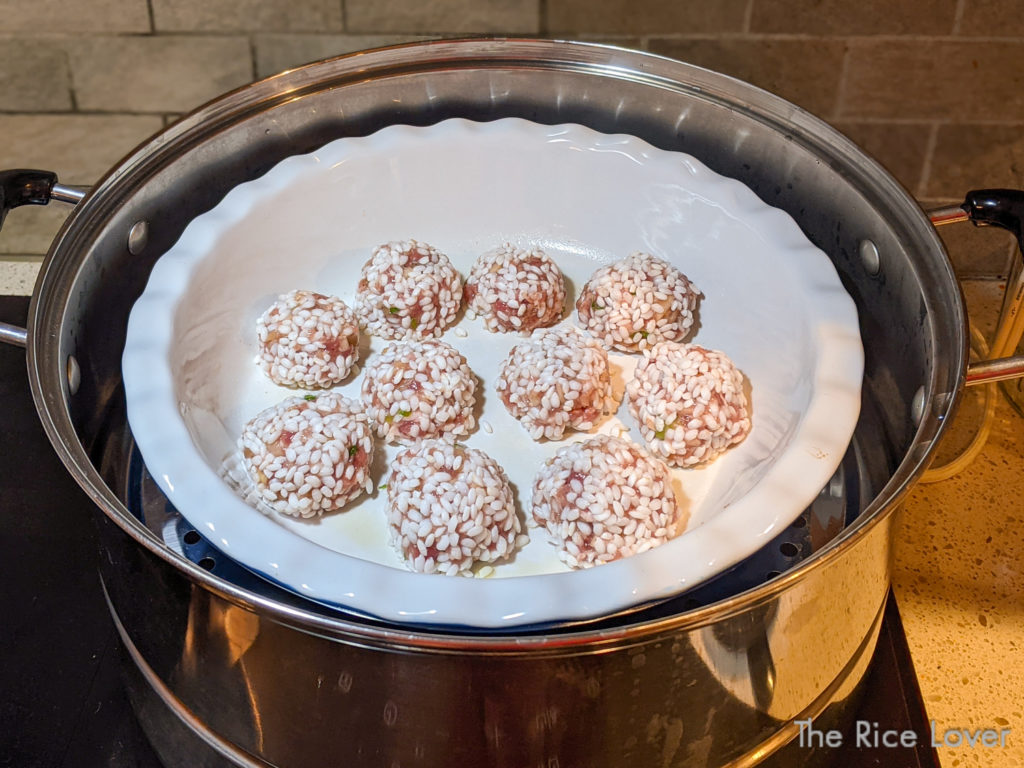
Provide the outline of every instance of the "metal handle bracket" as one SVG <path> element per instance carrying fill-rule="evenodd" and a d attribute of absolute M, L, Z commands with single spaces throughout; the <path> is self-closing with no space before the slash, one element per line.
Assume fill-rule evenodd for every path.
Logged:
<path fill-rule="evenodd" d="M 27 345 L 27 329 L 11 324 L 0 322 L 0 343 L 4 343 L 25 348 Z"/>
<path fill-rule="evenodd" d="M 88 189 L 57 184 L 57 175 L 49 171 L 25 169 L 0 170 L 0 228 L 11 209 L 24 205 L 46 205 L 52 200 L 75 204 L 82 201 Z M 0 342 L 22 347 L 27 347 L 27 330 L 18 326 L 0 322 Z"/>
<path fill-rule="evenodd" d="M 936 226 L 968 220 L 978 226 L 998 226 L 1011 232 L 1017 240 L 1019 255 L 1024 256 L 1024 190 L 1001 189 L 970 190 L 962 205 L 930 211 L 929 216 Z M 1024 376 L 1024 356 L 1004 357 L 1014 350 L 1024 331 L 1024 317 L 1020 317 L 1024 301 L 1024 271 L 1020 271 L 1015 285 L 1008 285 L 1004 309 L 992 348 L 993 359 L 969 364 L 965 384 L 974 385 L 1016 378 Z"/>

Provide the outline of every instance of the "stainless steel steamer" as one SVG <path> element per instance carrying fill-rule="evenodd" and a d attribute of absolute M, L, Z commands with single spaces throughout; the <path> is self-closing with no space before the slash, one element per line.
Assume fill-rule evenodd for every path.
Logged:
<path fill-rule="evenodd" d="M 129 690 L 143 726 L 168 766 L 507 766 L 513 768 L 791 764 L 814 757 L 796 742 L 797 720 L 839 721 L 850 707 L 873 650 L 889 585 L 895 511 L 900 498 L 923 470 L 964 383 L 967 351 L 964 308 L 954 276 L 934 229 L 911 198 L 884 170 L 826 124 L 771 94 L 724 76 L 666 59 L 600 46 L 545 41 L 473 40 L 411 45 L 357 54 L 304 67 L 232 92 L 179 121 L 126 158 L 78 203 L 53 244 L 33 298 L 27 342 L 31 386 L 43 424 L 69 470 L 97 504 L 103 582 L 125 649 Z M 812 515 L 808 534 L 814 553 L 779 577 L 697 607 L 682 600 L 601 623 L 510 634 L 428 631 L 345 616 L 244 579 L 223 579 L 172 550 L 133 512 L 167 505 L 141 478 L 125 416 L 119 364 L 127 316 L 154 263 L 193 217 L 215 205 L 231 187 L 260 175 L 284 157 L 396 123 L 424 125 L 455 116 L 479 120 L 516 116 L 544 123 L 579 122 L 600 131 L 631 133 L 661 148 L 687 151 L 791 214 L 811 239 L 829 254 L 858 306 L 867 355 L 862 415 L 839 482 L 854 509 L 844 530 L 827 529 Z"/>

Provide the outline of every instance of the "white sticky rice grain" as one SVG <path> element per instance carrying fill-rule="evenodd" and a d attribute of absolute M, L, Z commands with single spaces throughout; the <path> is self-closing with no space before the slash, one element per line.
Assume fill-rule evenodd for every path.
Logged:
<path fill-rule="evenodd" d="M 331 392 L 303 397 L 291 397 L 261 412 L 244 427 L 239 443 L 243 464 L 254 484 L 260 501 L 274 510 L 286 515 L 309 518 L 338 510 L 372 488 L 369 470 L 373 455 L 373 440 L 361 403 Z"/>
<path fill-rule="evenodd" d="M 688 467 L 711 461 L 731 446 L 741 442 L 752 429 L 742 374 L 724 353 L 695 345 L 666 342 L 657 344 L 638 365 L 633 378 L 627 385 L 629 408 L 638 425 L 643 438 L 653 453 L 675 466 Z"/>
<path fill-rule="evenodd" d="M 442 340 L 428 340 L 392 343 L 367 363 L 362 388 L 362 397 L 377 436 L 391 442 L 410 444 L 424 438 L 448 435 L 458 437 L 468 435 L 476 425 L 473 410 L 475 402 L 476 379 L 462 354 Z"/>
<path fill-rule="evenodd" d="M 692 327 L 699 292 L 683 273 L 664 260 L 643 252 L 635 252 L 625 259 L 605 266 L 597 270 L 584 287 L 576 303 L 577 315 L 582 325 L 608 348 L 631 352 L 642 351 L 661 341 L 682 341 Z"/>
<path fill-rule="evenodd" d="M 614 405 L 607 351 L 598 343 L 574 327 L 559 329 L 542 329 L 515 346 L 500 367 L 496 387 L 499 397 L 513 417 L 520 421 L 533 439 L 559 440 L 567 429 L 586 431 L 592 428 L 600 417 L 609 412 Z"/>
<path fill-rule="evenodd" d="M 672 488 L 670 471 L 665 463 L 630 441 L 602 434 L 584 442 L 573 443 L 559 449 L 555 455 L 543 464 L 534 482 L 532 500 L 532 523 L 545 529 L 561 560 L 573 568 L 586 568 L 640 553 L 666 542 L 678 533 L 682 523 Z"/>
<path fill-rule="evenodd" d="M 562 315 L 566 294 L 563 275 L 555 262 L 540 248 L 520 249 L 507 243 L 482 255 L 476 260 L 467 278 L 465 289 L 468 317 L 480 316 L 488 330 L 494 332 L 512 332 L 527 335 L 536 328 L 549 326 L 558 322 Z"/>
<path fill-rule="evenodd" d="M 278 298 L 257 321 L 257 336 L 259 343 L 258 363 L 265 374 L 278 385 L 310 389 L 320 389 L 335 386 L 347 378 L 358 357 L 359 332 L 356 315 L 341 299 L 304 290 L 294 290 Z"/>
<path fill-rule="evenodd" d="M 503 469 L 484 452 L 440 439 L 429 439 L 399 453 L 392 464 L 387 482 L 389 539 L 410 569 L 418 572 L 470 576 L 476 563 L 493 563 L 509 557 L 527 541 L 515 511 L 513 494 Z"/>
<path fill-rule="evenodd" d="M 461 305 L 463 289 L 460 276 L 445 255 L 431 246 L 415 240 L 386 243 L 375 248 L 362 270 L 357 288 L 355 308 L 362 324 L 370 334 L 389 339 L 440 337 L 455 321 Z"/>

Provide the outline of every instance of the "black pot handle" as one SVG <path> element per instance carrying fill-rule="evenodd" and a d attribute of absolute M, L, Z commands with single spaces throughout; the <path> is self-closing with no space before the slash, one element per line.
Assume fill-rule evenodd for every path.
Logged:
<path fill-rule="evenodd" d="M 1020 252 L 1024 255 L 1024 190 L 1006 189 L 983 189 L 968 192 L 961 207 L 974 224 L 980 226 L 999 226 L 1011 232 L 1017 239 Z"/>
<path fill-rule="evenodd" d="M 84 188 L 59 185 L 56 173 L 48 171 L 27 169 L 0 170 L 0 228 L 11 209 L 24 205 L 46 205 L 52 200 L 75 204 L 82 200 L 87 192 Z M 0 323 L 0 342 L 25 347 L 27 343 L 27 330 L 5 323 Z"/>
<path fill-rule="evenodd" d="M 22 169 L 0 171 L 0 228 L 10 209 L 26 204 L 44 205 L 49 202 L 53 189 L 57 182 L 56 173 L 46 171 Z M 0 342 L 11 344 L 22 347 L 26 346 L 27 334 L 25 329 L 5 323 L 0 323 Z"/>
<path fill-rule="evenodd" d="M 1011 232 L 1017 240 L 1019 255 L 1024 259 L 1024 190 L 994 188 L 990 189 L 972 190 L 966 194 L 963 204 L 959 207 L 935 212 L 932 216 L 933 223 L 937 225 L 958 221 L 969 220 L 978 226 L 998 226 Z M 980 384 L 1021 377 L 1024 373 L 1024 356 L 1016 356 L 971 363 L 968 367 L 965 383 L 969 385 Z M 1022 288 L 1018 281 L 1018 290 Z"/>
<path fill-rule="evenodd" d="M 57 175 L 49 171 L 22 169 L 0 171 L 0 226 L 1 228 L 8 212 L 13 208 L 24 205 L 45 205 L 50 201 L 54 187 L 57 183 Z"/>

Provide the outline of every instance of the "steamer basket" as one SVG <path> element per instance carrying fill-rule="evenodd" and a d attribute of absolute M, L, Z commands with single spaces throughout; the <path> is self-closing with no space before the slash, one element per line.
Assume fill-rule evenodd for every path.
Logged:
<path fill-rule="evenodd" d="M 788 527 L 757 552 L 713 578 L 671 599 L 596 619 L 546 623 L 538 625 L 521 625 L 511 629 L 483 629 L 465 627 L 454 630 L 463 634 L 534 635 L 585 627 L 589 630 L 619 626 L 627 620 L 631 623 L 673 615 L 717 602 L 757 587 L 780 576 L 825 546 L 860 514 L 860 469 L 855 448 L 851 446 L 839 468 L 811 505 Z M 172 550 L 221 579 L 273 600 L 288 602 L 331 616 L 344 615 L 354 622 L 382 626 L 387 623 L 358 613 L 341 611 L 335 606 L 319 606 L 257 576 L 209 543 L 202 533 L 184 518 L 165 497 L 148 471 L 139 452 L 133 444 L 129 460 L 129 470 L 123 495 L 132 514 Z M 443 632 L 452 628 L 431 630 L 430 624 L 419 626 L 426 631 Z"/>
<path fill-rule="evenodd" d="M 912 200 L 884 170 L 824 123 L 771 94 L 724 76 L 666 59 L 602 46 L 543 41 L 477 40 L 418 44 L 352 55 L 297 69 L 228 94 L 187 116 L 126 158 L 77 207 L 52 246 L 30 312 L 29 377 L 45 428 L 69 469 L 97 503 L 103 583 L 125 650 L 125 676 L 140 720 L 167 766 L 451 766 L 791 765 L 824 756 L 796 744 L 797 720 L 812 718 L 823 728 L 848 714 L 874 647 L 889 586 L 893 514 L 901 497 L 923 468 L 960 392 L 966 363 L 965 316 L 956 282 L 934 229 Z M 143 471 L 125 421 L 120 359 L 127 316 L 153 265 L 192 218 L 215 205 L 231 187 L 260 175 L 281 159 L 344 136 L 367 135 L 389 124 L 428 125 L 450 117 L 484 120 L 515 116 L 550 124 L 576 121 L 602 132 L 633 134 L 661 148 L 687 151 L 793 216 L 811 240 L 829 255 L 859 310 L 866 357 L 862 415 L 841 471 L 789 535 L 694 594 L 594 624 L 539 627 L 513 634 L 439 632 L 374 622 L 328 610 L 275 589 L 221 558 L 183 525 Z"/>

